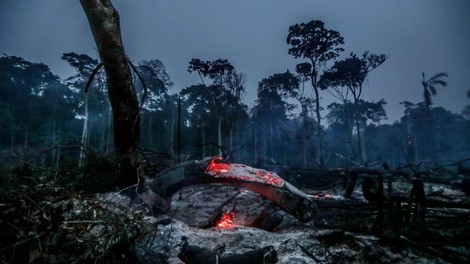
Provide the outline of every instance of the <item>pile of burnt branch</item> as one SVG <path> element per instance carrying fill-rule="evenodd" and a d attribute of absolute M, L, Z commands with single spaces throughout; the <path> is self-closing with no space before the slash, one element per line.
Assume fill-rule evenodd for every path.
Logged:
<path fill-rule="evenodd" d="M 431 169 L 408 165 L 391 170 L 387 165 L 345 169 L 325 170 L 299 170 L 302 185 L 319 189 L 329 189 L 335 186 L 337 190 L 342 188 L 342 196 L 346 199 L 320 199 L 316 202 L 319 209 L 314 219 L 316 227 L 340 229 L 358 233 L 373 234 L 388 242 L 400 242 L 416 249 L 436 256 L 451 262 L 464 263 L 470 258 L 470 244 L 467 239 L 470 235 L 470 210 L 469 187 L 470 171 L 462 165 L 470 159 L 467 159 L 447 165 Z M 329 179 L 332 184 L 327 184 Z"/>
<path fill-rule="evenodd" d="M 23 184 L 10 184 L 8 190 L 0 191 L 0 262 L 5 263 L 128 263 L 134 259 L 133 246 L 134 241 L 153 231 L 154 227 L 146 220 L 144 212 L 140 210 L 135 210 L 124 203 L 108 202 L 102 199 L 98 199 L 96 195 L 85 195 L 48 182 L 31 185 Z"/>

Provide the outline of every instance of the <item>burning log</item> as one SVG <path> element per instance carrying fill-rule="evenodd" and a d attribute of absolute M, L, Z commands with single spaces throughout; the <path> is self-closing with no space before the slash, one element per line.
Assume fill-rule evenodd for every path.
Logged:
<path fill-rule="evenodd" d="M 232 224 L 234 216 L 234 212 L 233 210 L 226 214 L 223 210 L 224 206 L 230 202 L 237 197 L 240 193 L 241 192 L 238 192 L 234 194 L 217 208 L 216 209 L 212 216 L 208 220 L 206 224 L 199 226 L 201 228 L 207 228 L 214 227 L 227 228 L 232 226 Z"/>
<path fill-rule="evenodd" d="M 289 183 L 280 178 L 277 174 L 240 164 L 229 164 L 218 157 L 204 160 L 186 162 L 164 172 L 148 184 L 151 193 L 146 195 L 147 201 L 151 200 L 154 209 L 162 213 L 166 212 L 170 209 L 172 196 L 181 189 L 186 186 L 197 184 L 220 184 L 234 186 L 248 189 L 259 194 L 264 198 L 270 201 L 302 222 L 307 222 L 311 220 L 316 210 L 316 206 L 315 202 L 302 192 Z"/>
<path fill-rule="evenodd" d="M 186 263 L 199 264 L 210 264 L 214 263 L 225 264 L 231 263 L 229 264 L 251 264 L 264 263 L 266 264 L 277 263 L 277 253 L 272 245 L 270 246 L 246 252 L 242 254 L 235 254 L 223 256 L 217 251 L 199 247 L 197 246 L 192 246 L 188 244 L 187 240 L 183 240 L 183 245 L 181 250 L 178 256 L 182 261 Z"/>

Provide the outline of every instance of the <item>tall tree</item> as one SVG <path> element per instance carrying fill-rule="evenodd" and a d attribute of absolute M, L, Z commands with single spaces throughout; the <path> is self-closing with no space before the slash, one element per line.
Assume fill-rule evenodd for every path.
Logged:
<path fill-rule="evenodd" d="M 466 106 L 462 112 L 462 114 L 466 119 L 470 119 L 470 104 Z M 466 93 L 468 99 L 469 98 L 470 100 L 470 91 L 469 89 Z"/>
<path fill-rule="evenodd" d="M 120 159 L 121 169 L 120 179 L 118 185 L 122 187 L 139 182 L 142 187 L 144 183 L 143 171 L 141 163 L 140 144 L 140 123 L 139 106 L 134 88 L 130 69 L 122 41 L 119 18 L 119 14 L 112 4 L 110 0 L 80 0 L 82 6 L 87 17 L 102 61 L 107 75 L 108 92 L 113 112 L 114 140 L 116 151 Z"/>
<path fill-rule="evenodd" d="M 386 118 L 384 107 L 386 103 L 383 99 L 377 102 L 369 102 L 361 99 L 354 103 L 347 101 L 344 103 L 331 103 L 328 107 L 329 112 L 326 117 L 331 126 L 332 123 L 338 128 L 347 128 L 347 132 L 343 130 L 341 134 L 346 134 L 348 150 L 347 148 L 348 158 L 350 156 L 354 157 L 355 155 L 354 149 L 351 146 L 353 141 L 352 132 L 350 125 L 350 120 L 357 120 L 358 123 L 365 124 L 369 121 L 377 123 Z M 360 138 L 357 137 L 358 142 Z"/>
<path fill-rule="evenodd" d="M 422 79 L 424 102 L 426 107 L 427 119 L 428 127 L 431 134 L 431 146 L 432 160 L 436 166 L 437 164 L 437 159 L 436 144 L 435 139 L 432 133 L 433 129 L 431 112 L 431 106 L 433 103 L 431 97 L 437 95 L 437 90 L 435 89 L 439 86 L 443 87 L 447 86 L 447 81 L 443 79 L 448 77 L 448 74 L 443 72 L 435 74 L 430 78 L 428 79 L 425 78 L 425 74 L 423 71 L 422 75 L 423 81 Z"/>
<path fill-rule="evenodd" d="M 45 138 L 52 132 L 52 139 L 59 127 L 57 122 L 51 121 L 51 126 L 49 126 L 49 121 L 48 110 L 55 108 L 62 113 L 54 113 L 53 120 L 58 121 L 61 114 L 70 117 L 71 112 L 71 108 L 62 107 L 60 100 L 68 96 L 58 76 L 52 73 L 47 65 L 40 63 L 35 63 L 27 61 L 19 57 L 4 55 L 0 57 L 0 105 L 2 105 L 2 116 L 7 119 L 11 118 L 15 122 L 8 125 L 4 123 L 6 131 L 2 132 L 9 136 L 10 146 L 18 145 L 21 142 L 26 149 L 33 141 L 52 143 Z M 57 140 L 52 140 L 53 144 Z M 47 126 L 47 130 L 43 129 Z"/>
<path fill-rule="evenodd" d="M 350 100 L 348 95 L 352 96 L 353 110 L 356 112 L 364 109 L 359 104 L 363 90 L 363 84 L 369 73 L 378 67 L 386 61 L 387 57 L 383 54 L 378 55 L 367 52 L 364 52 L 361 58 L 352 52 L 349 57 L 343 60 L 335 62 L 333 66 L 322 75 L 319 82 L 321 89 L 325 89 L 329 88 L 330 93 L 344 104 L 345 104 Z M 365 124 L 360 122 L 360 113 L 353 113 L 351 118 L 354 123 L 356 130 L 358 149 L 362 164 L 366 161 L 366 154 L 363 136 L 361 132 L 362 126 Z M 347 120 L 348 125 L 351 126 L 351 122 Z"/>
<path fill-rule="evenodd" d="M 168 96 L 168 90 L 173 84 L 169 76 L 163 63 L 157 59 L 153 59 L 149 60 L 143 60 L 139 62 L 137 68 L 146 85 L 147 89 L 144 89 L 143 84 L 139 81 L 137 76 L 134 76 L 134 80 L 138 96 L 141 98 L 145 91 L 147 94 L 141 113 L 142 127 L 146 131 L 142 131 L 142 135 L 146 135 L 142 139 L 142 145 L 148 148 L 155 148 L 163 142 L 157 142 L 156 137 L 161 141 L 165 140 L 165 136 L 169 130 L 158 129 L 161 123 L 162 112 L 170 111 L 166 114 L 170 114 L 172 110 L 168 101 L 171 97 Z M 153 130 L 157 129 L 158 133 Z"/>
<path fill-rule="evenodd" d="M 194 85 L 184 88 L 180 93 L 189 112 L 189 121 L 192 128 L 199 132 L 193 133 L 201 140 L 194 139 L 196 145 L 201 145 L 201 150 L 200 157 L 206 157 L 208 155 L 208 146 L 205 145 L 211 140 L 211 136 L 217 140 L 217 132 L 215 136 L 210 133 L 216 131 L 209 128 L 217 127 L 218 123 L 218 117 L 211 114 L 215 111 L 210 92 L 206 86 L 200 84 L 198 85 Z"/>
<path fill-rule="evenodd" d="M 71 90 L 77 93 L 78 97 L 76 100 L 77 108 L 83 108 L 81 115 L 83 116 L 83 122 L 81 138 L 81 146 L 79 160 L 79 167 L 83 167 L 89 142 L 90 120 L 90 112 L 95 112 L 97 109 L 99 104 L 97 100 L 90 102 L 90 92 L 85 93 L 84 89 L 87 79 L 92 73 L 93 69 L 100 63 L 98 61 L 85 54 L 77 54 L 73 52 L 69 53 L 64 53 L 61 58 L 68 63 L 75 69 L 76 73 L 65 80 L 66 85 L 68 85 Z M 94 92 L 96 90 L 101 93 L 107 90 L 102 87 L 96 87 L 99 89 L 93 89 Z M 81 99 L 82 95 L 84 99 Z M 76 110 L 78 113 L 78 109 L 74 109 Z"/>
<path fill-rule="evenodd" d="M 289 27 L 287 39 L 287 44 L 292 45 L 287 52 L 295 58 L 302 58 L 307 59 L 311 66 L 309 75 L 315 95 L 316 109 L 316 116 L 318 124 L 318 131 L 317 136 L 319 151 L 319 162 L 320 166 L 324 166 L 325 160 L 323 146 L 323 136 L 321 124 L 319 87 L 318 82 L 319 72 L 322 66 L 329 61 L 334 59 L 344 50 L 340 47 L 344 42 L 343 37 L 336 31 L 325 28 L 324 22 L 317 20 L 313 20 L 305 24 L 305 23 L 296 24 Z"/>
<path fill-rule="evenodd" d="M 189 62 L 188 73 L 197 72 L 201 80 L 203 86 L 207 88 L 209 93 L 210 99 L 214 107 L 214 111 L 218 121 L 217 125 L 218 137 L 217 144 L 222 147 L 222 123 L 224 119 L 230 131 L 230 142 L 233 142 L 233 133 L 234 125 L 233 123 L 234 115 L 239 107 L 244 107 L 241 102 L 241 98 L 245 90 L 244 83 L 244 75 L 237 72 L 232 64 L 227 59 L 220 59 L 213 61 L 203 61 L 199 59 L 193 59 Z M 209 85 L 205 84 L 204 77 L 208 78 L 213 82 Z M 218 151 L 221 156 L 223 151 Z M 231 143 L 230 144 L 230 148 L 232 148 Z"/>
<path fill-rule="evenodd" d="M 263 147 L 261 152 L 264 156 L 274 158 L 280 157 L 281 156 L 276 154 L 281 151 L 274 151 L 275 139 L 280 138 L 280 130 L 287 117 L 287 113 L 291 110 L 293 106 L 287 102 L 288 95 L 298 90 L 299 84 L 299 79 L 293 74 L 288 71 L 284 73 L 275 74 L 261 80 L 258 85 L 257 94 L 258 99 L 256 100 L 253 112 L 254 129 L 257 137 L 258 138 L 262 138 Z M 259 148 L 255 148 L 256 155 Z M 275 144 L 278 145 L 282 143 L 280 142 Z M 263 135 L 260 137 L 259 134 Z"/>
<path fill-rule="evenodd" d="M 447 81 L 443 79 L 448 77 L 448 74 L 443 72 L 435 74 L 431 77 L 427 80 L 423 71 L 422 76 L 423 80 L 422 81 L 423 89 L 423 94 L 424 100 L 426 107 L 431 108 L 429 107 L 433 104 L 432 100 L 432 96 L 438 95 L 437 94 L 437 90 L 435 89 L 439 86 L 443 87 L 447 86 Z"/>

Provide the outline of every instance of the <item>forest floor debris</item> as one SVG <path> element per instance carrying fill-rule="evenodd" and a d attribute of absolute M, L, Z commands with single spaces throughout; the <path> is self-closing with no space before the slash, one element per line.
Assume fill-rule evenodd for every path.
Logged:
<path fill-rule="evenodd" d="M 468 241 L 470 226 L 468 209 L 442 208 L 428 208 L 426 222 L 428 230 L 412 232 L 394 227 L 392 222 L 386 222 L 387 228 L 381 235 L 370 231 L 376 215 L 376 208 L 361 198 L 360 191 L 355 194 L 356 199 L 343 199 L 340 188 L 318 191 L 306 189 L 302 190 L 319 203 L 319 210 L 312 222 L 300 223 L 294 217 L 278 209 L 282 221 L 273 232 L 244 226 L 270 204 L 255 193 L 227 186 L 194 186 L 184 189 L 173 198 L 171 210 L 166 214 L 152 215 L 143 204 L 135 204 L 126 196 L 118 192 L 111 192 L 95 195 L 86 195 L 68 190 L 50 183 L 33 185 L 19 184 L 0 194 L 0 260 L 4 263 L 81 263 L 86 262 L 109 263 L 126 263 L 130 261 L 145 263 L 182 263 L 178 256 L 185 240 L 189 244 L 218 251 L 223 256 L 242 253 L 270 246 L 276 251 L 278 263 L 374 263 L 381 262 L 404 263 L 467 263 L 470 258 L 470 245 Z M 231 228 L 200 228 L 217 207 L 237 192 L 241 193 L 224 205 L 224 210 L 235 212 Z M 469 198 L 449 187 L 437 187 L 429 191 L 438 191 L 457 200 L 464 200 Z M 345 203 L 344 207 L 330 207 L 332 203 Z"/>

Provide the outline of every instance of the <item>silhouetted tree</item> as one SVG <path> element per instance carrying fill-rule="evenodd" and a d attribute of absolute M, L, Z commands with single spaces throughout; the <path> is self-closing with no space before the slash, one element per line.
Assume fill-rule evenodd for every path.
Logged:
<path fill-rule="evenodd" d="M 47 65 L 40 63 L 35 63 L 27 61 L 19 57 L 4 55 L 0 57 L 0 107 L 1 111 L 0 115 L 5 119 L 0 122 L 2 130 L 2 134 L 6 135 L 1 140 L 1 145 L 15 146 L 21 143 L 26 149 L 32 144 L 37 145 L 45 143 L 56 143 L 58 139 L 57 135 L 57 131 L 64 127 L 64 119 L 73 117 L 70 99 L 70 95 L 60 80 L 58 76 L 52 73 Z"/>
<path fill-rule="evenodd" d="M 156 142 L 158 137 L 160 141 L 167 141 L 167 132 L 172 132 L 172 130 L 168 130 L 169 127 L 165 124 L 165 129 L 160 129 L 162 124 L 161 121 L 169 121 L 173 122 L 173 118 L 177 118 L 173 114 L 174 107 L 168 100 L 174 99 L 168 95 L 168 90 L 173 84 L 169 76 L 163 63 L 157 59 L 152 59 L 150 60 L 143 60 L 139 62 L 137 68 L 147 87 L 147 96 L 141 111 L 142 141 L 142 145 L 148 148 L 158 148 L 158 146 L 167 143 Z M 142 84 L 138 79 L 137 76 L 134 76 L 134 81 L 137 92 L 139 98 L 141 98 L 144 92 L 144 88 Z M 155 129 L 157 129 L 159 133 L 156 133 Z M 165 147 L 165 151 L 167 151 L 168 147 Z M 172 118 L 168 118 L 170 114 Z M 164 114 L 165 111 L 169 112 Z"/>
<path fill-rule="evenodd" d="M 85 93 L 85 85 L 93 70 L 99 63 L 98 61 L 85 54 L 79 54 L 72 52 L 68 53 L 64 53 L 61 58 L 68 63 L 72 67 L 75 69 L 76 73 L 65 80 L 65 84 L 75 93 L 75 99 L 76 107 L 75 111 L 83 117 L 83 122 L 81 138 L 81 146 L 79 160 L 79 167 L 83 167 L 86 153 L 87 153 L 86 149 L 88 148 L 90 135 L 90 116 L 96 115 L 101 110 L 101 106 L 108 105 L 107 101 L 103 96 L 107 90 L 102 79 L 105 77 L 99 74 L 96 76 L 99 81 L 95 81 L 92 89 Z M 96 95 L 98 96 L 90 96 L 90 94 Z M 106 132 L 103 129 L 102 133 Z"/>
<path fill-rule="evenodd" d="M 378 55 L 367 52 L 364 52 L 361 58 L 353 53 L 351 53 L 349 57 L 343 60 L 335 62 L 333 66 L 321 76 L 319 84 L 322 89 L 329 89 L 328 92 L 345 104 L 350 100 L 348 95 L 352 95 L 352 102 L 355 107 L 354 111 L 359 111 L 362 107 L 358 105 L 362 95 L 363 89 L 363 84 L 369 73 L 384 63 L 387 58 L 385 54 Z M 365 145 L 364 145 L 361 125 L 364 124 L 359 121 L 360 114 L 356 113 L 350 118 L 354 123 L 356 130 L 358 148 L 361 162 L 364 163 L 366 160 Z M 347 119 L 347 123 L 351 126 L 351 122 Z"/>
<path fill-rule="evenodd" d="M 437 160 L 436 145 L 434 137 L 432 133 L 433 129 L 431 111 L 431 105 L 433 104 L 431 96 L 433 96 L 437 94 L 436 86 L 440 86 L 444 87 L 447 86 L 447 82 L 442 79 L 448 77 L 448 74 L 443 72 L 435 74 L 431 78 L 427 79 L 425 78 L 425 74 L 423 71 L 422 76 L 423 80 L 422 83 L 424 91 L 423 92 L 425 107 L 426 105 L 427 120 L 429 131 L 431 134 L 430 141 L 432 157 L 432 161 L 437 165 Z"/>
<path fill-rule="evenodd" d="M 325 28 L 323 21 L 313 20 L 309 22 L 297 24 L 290 26 L 287 38 L 287 43 L 291 46 L 287 52 L 295 58 L 302 58 L 307 59 L 311 66 L 309 75 L 315 95 L 316 111 L 316 115 L 318 126 L 317 136 L 319 151 L 319 162 L 320 166 L 324 166 L 323 136 L 321 124 L 319 87 L 318 82 L 319 72 L 322 66 L 329 61 L 334 59 L 344 50 L 340 47 L 344 42 L 343 37 L 336 31 Z M 307 69 L 307 67 L 302 68 Z"/>
<path fill-rule="evenodd" d="M 199 59 L 192 59 L 189 63 L 188 71 L 191 73 L 193 72 L 197 72 L 203 85 L 208 89 L 211 101 L 214 107 L 213 109 L 218 121 L 217 125 L 218 137 L 217 143 L 219 146 L 223 146 L 222 137 L 222 123 L 225 118 L 226 127 L 229 127 L 229 147 L 233 149 L 233 138 L 234 122 L 237 111 L 240 107 L 245 108 L 245 107 L 241 102 L 241 98 L 245 90 L 244 83 L 244 78 L 243 74 L 237 72 L 231 63 L 225 59 L 220 59 L 213 61 L 203 61 Z M 212 82 L 209 86 L 205 84 L 204 77 L 208 77 Z M 218 155 L 222 155 L 221 150 Z"/>
<path fill-rule="evenodd" d="M 262 149 L 261 153 L 264 156 L 268 156 L 272 158 L 279 158 L 275 157 L 278 151 L 274 152 L 274 147 L 276 139 L 280 139 L 280 129 L 287 117 L 288 113 L 292 108 L 293 106 L 287 102 L 288 96 L 298 90 L 299 84 L 299 79 L 294 75 L 288 71 L 284 73 L 278 73 L 262 79 L 258 84 L 257 95 L 258 98 L 252 111 L 253 115 L 254 127 L 253 127 L 256 139 L 255 150 L 255 156 L 258 152 L 258 149 Z M 262 139 L 262 148 L 258 148 L 258 144 Z M 278 140 L 276 145 L 281 144 Z"/>
<path fill-rule="evenodd" d="M 180 93 L 183 99 L 184 104 L 189 111 L 189 119 L 190 125 L 194 132 L 193 133 L 201 140 L 193 139 L 196 145 L 201 145 L 201 150 L 200 157 L 206 157 L 209 153 L 207 143 L 213 141 L 217 140 L 217 130 L 213 129 L 213 128 L 218 126 L 218 117 L 212 114 L 215 111 L 210 92 L 206 86 L 200 84 L 184 88 Z M 215 136 L 212 132 L 216 132 Z M 215 140 L 211 137 L 214 136 Z"/>
<path fill-rule="evenodd" d="M 462 114 L 466 119 L 470 119 L 470 104 L 466 106 L 462 112 Z M 470 100 L 470 91 L 469 89 L 466 93 L 468 99 L 469 98 Z"/>
<path fill-rule="evenodd" d="M 331 126 L 333 123 L 338 128 L 346 129 L 348 130 L 341 133 L 347 140 L 345 147 L 351 148 L 346 150 L 347 158 L 356 156 L 354 150 L 351 146 L 353 142 L 352 131 L 350 125 L 350 120 L 356 120 L 356 122 L 362 126 L 366 126 L 367 121 L 378 122 L 386 118 L 386 113 L 384 109 L 385 101 L 381 100 L 377 102 L 370 102 L 360 99 L 355 103 L 348 101 L 344 103 L 331 103 L 328 107 L 329 112 L 326 117 Z M 356 141 L 360 141 L 358 137 Z"/>

